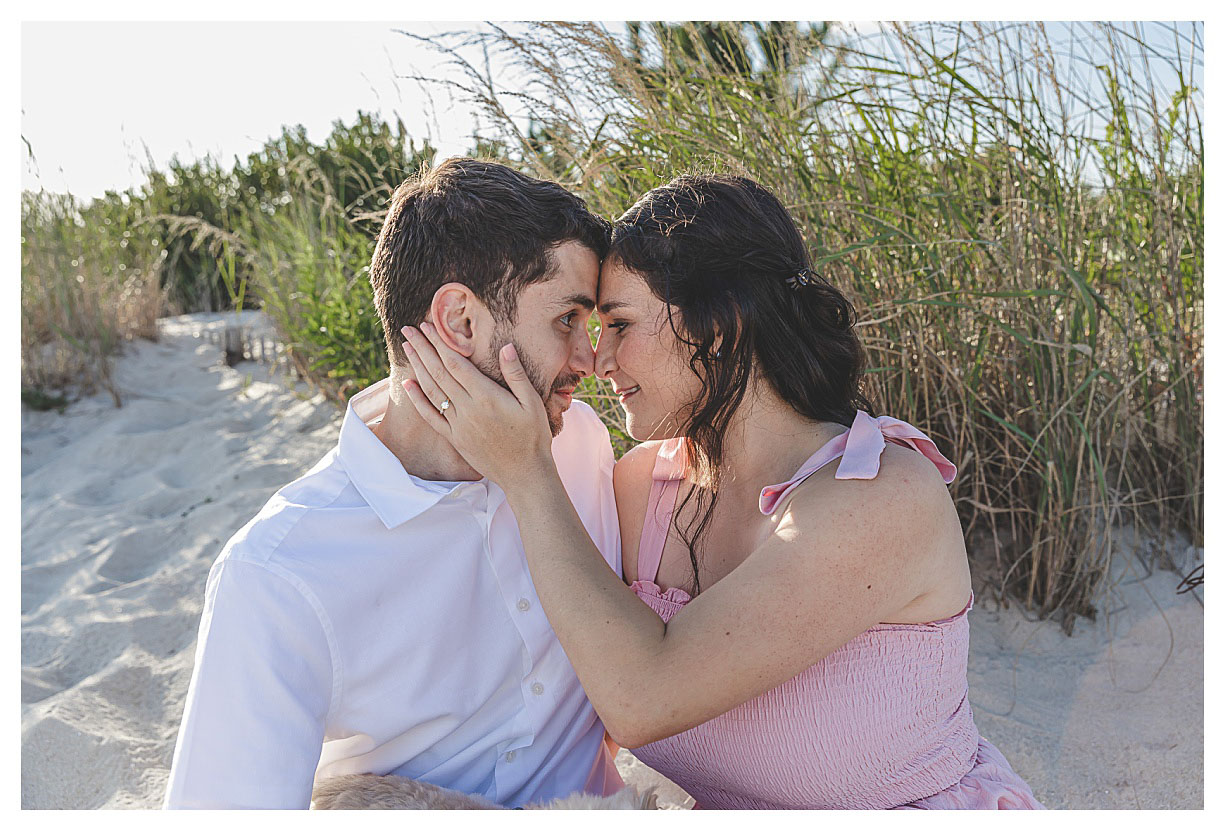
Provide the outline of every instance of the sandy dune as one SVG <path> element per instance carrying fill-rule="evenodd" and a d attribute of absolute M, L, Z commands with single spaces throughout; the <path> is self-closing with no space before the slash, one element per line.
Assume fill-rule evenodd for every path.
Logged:
<path fill-rule="evenodd" d="M 225 367 L 219 349 L 198 336 L 204 328 L 221 326 L 234 315 L 200 315 L 163 319 L 161 343 L 137 342 L 116 367 L 125 405 L 116 410 L 105 393 L 73 404 L 64 414 L 22 412 L 22 808 L 156 808 L 161 802 L 189 677 L 206 573 L 225 540 L 254 514 L 275 490 L 312 466 L 335 442 L 342 415 L 333 405 L 252 362 Z M 982 599 L 971 614 L 971 700 L 981 732 L 996 744 L 1049 808 L 1201 808 L 1203 804 L 1203 593 L 1175 594 L 1179 577 L 1168 572 L 1131 574 L 1119 556 L 1118 583 L 1096 624 L 1081 622 L 1070 639 L 1051 623 L 1031 623 L 1019 609 L 998 610 Z M 623 751 L 618 760 L 629 782 L 657 783 L 659 778 Z M 677 808 L 688 804 L 685 795 L 672 785 L 664 801 Z M 1203 549 L 1187 549 L 1181 566 L 1202 562 Z"/>

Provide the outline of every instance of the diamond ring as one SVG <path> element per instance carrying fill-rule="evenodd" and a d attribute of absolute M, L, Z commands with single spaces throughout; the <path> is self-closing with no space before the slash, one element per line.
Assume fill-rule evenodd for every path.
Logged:
<path fill-rule="evenodd" d="M 450 408 L 451 404 L 449 400 L 444 400 L 439 407 L 439 412 L 441 413 Z"/>

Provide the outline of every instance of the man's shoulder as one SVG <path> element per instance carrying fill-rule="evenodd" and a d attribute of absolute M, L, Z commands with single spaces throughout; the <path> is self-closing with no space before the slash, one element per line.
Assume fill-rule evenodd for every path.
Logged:
<path fill-rule="evenodd" d="M 608 428 L 593 408 L 586 402 L 575 399 L 565 413 L 563 419 L 563 428 L 555 440 L 555 445 L 564 446 L 570 453 L 582 447 L 601 456 L 606 449 L 611 457 L 611 442 Z"/>
<path fill-rule="evenodd" d="M 572 428 L 577 429 L 591 429 L 597 425 L 603 426 L 603 423 L 592 406 L 583 400 L 575 398 L 563 416 L 564 427 L 562 433 Z"/>
<path fill-rule="evenodd" d="M 306 521 L 336 505 L 351 488 L 345 471 L 337 463 L 334 449 L 326 454 L 308 471 L 283 486 L 271 495 L 255 516 L 234 533 L 224 547 L 217 561 L 232 560 L 267 566 L 274 565 L 286 566 L 295 559 L 287 553 L 295 531 Z"/>

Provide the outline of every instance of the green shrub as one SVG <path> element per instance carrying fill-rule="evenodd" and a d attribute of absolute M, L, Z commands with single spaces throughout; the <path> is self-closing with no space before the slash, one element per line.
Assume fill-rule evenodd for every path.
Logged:
<path fill-rule="evenodd" d="M 300 130 L 289 130 L 234 170 L 237 182 L 259 182 L 242 186 L 259 196 L 258 208 L 230 211 L 223 227 L 192 217 L 167 218 L 171 232 L 214 260 L 221 284 L 233 302 L 247 297 L 267 314 L 297 371 L 334 401 L 344 404 L 349 395 L 385 376 L 389 370 L 381 325 L 374 307 L 367 270 L 391 193 L 412 172 L 416 172 L 435 153 L 428 143 L 419 148 L 405 134 L 402 123 L 395 132 L 373 117 L 361 114 L 353 127 L 338 124 L 323 147 L 309 146 Z"/>
<path fill-rule="evenodd" d="M 332 399 L 343 404 L 350 395 L 388 374 L 388 366 L 381 324 L 376 313 L 368 273 L 375 240 L 328 191 L 329 184 L 310 158 L 290 163 L 299 174 L 288 186 L 291 199 L 271 217 L 253 213 L 234 231 L 254 278 L 253 289 L 300 372 L 318 385 Z"/>

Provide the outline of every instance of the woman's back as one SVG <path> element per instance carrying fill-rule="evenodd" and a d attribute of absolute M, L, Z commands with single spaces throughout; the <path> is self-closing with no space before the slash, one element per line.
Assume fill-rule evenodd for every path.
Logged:
<path fill-rule="evenodd" d="M 923 623 L 884 623 L 873 626 L 783 684 L 699 726 L 634 750 L 635 755 L 689 791 L 703 808 L 1041 807 L 996 749 L 978 735 L 967 698 L 968 613 L 972 596 L 955 616 Z M 824 444 L 788 481 L 762 490 L 759 509 L 769 517 L 799 483 L 840 456 L 838 478 L 873 478 L 885 440 L 912 447 L 932 461 L 949 482 L 956 471 L 920 431 L 896 419 L 874 419 L 860 412 L 851 430 Z M 662 589 L 655 582 L 677 493 L 684 476 L 683 439 L 675 439 L 658 447 L 637 555 L 634 592 L 666 622 L 691 599 L 681 588 Z"/>

